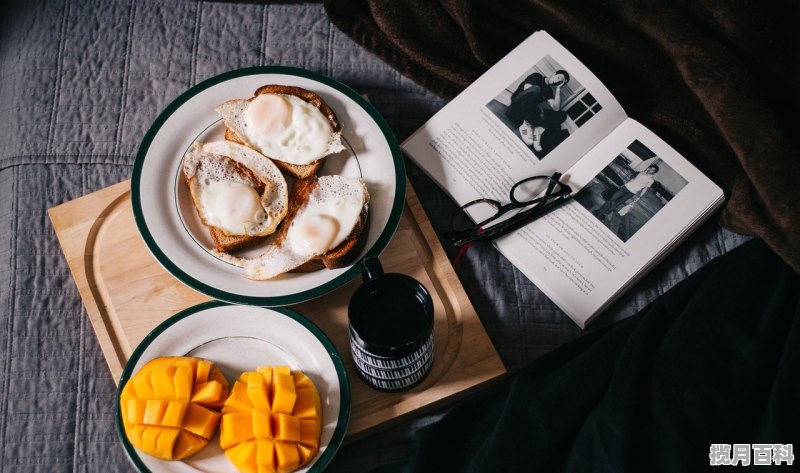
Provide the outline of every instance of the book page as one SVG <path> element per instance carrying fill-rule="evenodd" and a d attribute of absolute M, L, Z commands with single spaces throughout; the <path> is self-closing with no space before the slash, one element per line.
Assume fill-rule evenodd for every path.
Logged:
<path fill-rule="evenodd" d="M 514 233 L 495 240 L 496 247 L 560 307 L 582 327 L 600 308 L 604 307 L 646 267 L 663 254 L 700 219 L 723 202 L 723 191 L 667 144 L 636 121 L 628 119 L 581 159 L 565 176 L 576 195 L 572 201 Z"/>
<path fill-rule="evenodd" d="M 624 111 L 607 89 L 590 71 L 548 34 L 540 31 L 528 38 L 434 116 L 402 145 L 407 154 L 460 204 L 479 198 L 491 198 L 505 202 L 512 184 L 523 178 L 536 175 L 548 175 L 568 169 L 626 118 Z"/>

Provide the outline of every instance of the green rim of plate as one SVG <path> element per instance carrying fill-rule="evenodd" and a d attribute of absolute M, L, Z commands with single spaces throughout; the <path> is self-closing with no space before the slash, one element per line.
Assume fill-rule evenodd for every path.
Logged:
<path fill-rule="evenodd" d="M 140 146 L 134 163 L 131 186 L 131 199 L 135 223 L 147 247 L 161 265 L 181 282 L 198 291 L 213 298 L 236 304 L 245 304 L 269 307 L 297 304 L 326 294 L 350 281 L 360 274 L 358 263 L 361 259 L 372 256 L 378 257 L 388 244 L 399 224 L 405 200 L 405 167 L 402 153 L 395 137 L 388 124 L 375 108 L 353 89 L 342 83 L 312 71 L 284 66 L 256 66 L 227 72 L 208 79 L 192 87 L 171 102 L 157 118 L 144 137 Z M 146 224 L 141 204 L 141 176 L 146 156 L 153 140 L 163 125 L 180 106 L 199 93 L 217 84 L 236 78 L 261 74 L 274 74 L 291 75 L 310 79 L 331 87 L 344 94 L 367 112 L 380 128 L 391 150 L 396 176 L 395 193 L 391 211 L 385 227 L 372 247 L 346 271 L 330 281 L 313 288 L 287 295 L 258 297 L 233 293 L 216 288 L 198 280 L 189 275 L 172 262 L 156 243 Z"/>
<path fill-rule="evenodd" d="M 339 414 L 334 432 L 330 441 L 322 455 L 317 459 L 309 470 L 309 473 L 321 472 L 331 460 L 343 441 L 349 420 L 351 405 L 351 393 L 344 362 L 331 340 L 314 324 L 299 313 L 284 307 L 264 308 L 278 312 L 294 320 L 302 325 L 307 329 L 320 341 L 327 351 L 336 369 L 340 392 L 340 405 Z M 119 381 L 115 397 L 115 423 L 118 437 L 129 459 L 141 473 L 153 473 L 144 463 L 135 449 L 129 441 L 124 429 L 119 402 L 121 393 L 131 376 L 133 369 L 148 346 L 167 329 L 184 319 L 196 313 L 212 308 L 233 305 L 220 301 L 211 301 L 193 306 L 183 310 L 172 316 L 160 324 L 144 338 L 131 355 L 124 368 Z"/>

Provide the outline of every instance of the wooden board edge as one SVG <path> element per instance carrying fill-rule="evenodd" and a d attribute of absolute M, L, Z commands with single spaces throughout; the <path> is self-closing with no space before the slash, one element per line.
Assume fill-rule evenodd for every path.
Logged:
<path fill-rule="evenodd" d="M 124 361 L 120 359 L 116 346 L 120 343 L 114 341 L 115 334 L 109 331 L 103 315 L 103 309 L 97 299 L 85 270 L 85 263 L 82 267 L 77 260 L 85 260 L 85 246 L 94 225 L 86 225 L 77 228 L 70 227 L 68 222 L 75 221 L 75 212 L 88 218 L 78 218 L 77 221 L 94 220 L 101 214 L 117 199 L 130 189 L 130 180 L 125 180 L 113 185 L 48 209 L 47 214 L 54 228 L 59 243 L 84 306 L 113 379 L 117 382 L 124 368 Z M 85 202 L 102 198 L 101 205 L 85 206 Z M 71 242 L 76 240 L 81 243 L 80 250 L 71 251 L 74 246 Z"/>
<path fill-rule="evenodd" d="M 440 280 L 447 283 L 445 290 L 449 299 L 459 305 L 458 317 L 481 321 L 459 279 L 453 267 L 439 241 L 438 237 L 409 181 L 407 180 L 406 202 L 434 257 L 434 270 Z M 491 372 L 497 376 L 503 375 L 507 371 L 482 323 L 476 324 L 470 324 L 463 328 L 470 331 L 470 335 L 486 340 L 491 348 L 492 358 L 496 362 L 491 368 Z"/>

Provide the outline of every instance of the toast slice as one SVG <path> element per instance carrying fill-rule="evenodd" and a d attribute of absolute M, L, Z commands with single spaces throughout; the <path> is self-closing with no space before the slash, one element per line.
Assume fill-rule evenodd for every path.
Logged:
<path fill-rule="evenodd" d="M 267 158 L 248 148 L 223 142 L 207 143 L 196 143 L 186 156 L 183 171 L 184 180 L 189 190 L 200 220 L 209 230 L 217 250 L 226 253 L 240 250 L 264 241 L 270 234 L 274 233 L 288 210 L 288 194 L 285 181 L 279 171 Z M 248 185 L 260 196 L 273 223 L 262 227 L 256 234 L 241 234 L 231 233 L 207 221 L 200 209 L 200 200 L 201 186 L 196 177 L 205 175 L 205 166 L 210 166 L 216 170 L 224 169 L 226 176 L 234 178 L 236 182 Z M 225 151 L 236 151 L 237 147 L 244 151 L 244 155 L 231 152 L 237 157 L 226 156 Z M 264 204 L 268 198 L 270 205 Z"/>
<path fill-rule="evenodd" d="M 214 252 L 222 260 L 246 270 L 246 277 L 255 280 L 267 280 L 287 272 L 305 272 L 325 268 L 335 269 L 349 265 L 359 256 L 365 245 L 368 237 L 369 217 L 369 194 L 364 180 L 332 175 L 296 180 L 291 192 L 289 208 L 274 241 L 265 246 L 262 253 L 256 258 L 237 257 L 227 253 Z M 336 245 L 327 251 L 330 245 Z"/>
<path fill-rule="evenodd" d="M 331 125 L 333 136 L 327 155 L 308 164 L 295 164 L 280 160 L 273 156 L 267 155 L 276 165 L 282 171 L 294 177 L 301 179 L 315 175 L 328 155 L 345 149 L 341 144 L 341 125 L 334 112 L 324 101 L 320 96 L 315 93 L 299 87 L 282 85 L 265 85 L 256 90 L 253 97 L 246 101 L 251 101 L 260 94 L 278 94 L 295 96 L 317 108 Z M 225 139 L 253 148 L 260 152 L 262 151 L 248 142 L 247 138 L 235 130 L 229 117 L 233 113 L 229 105 L 238 101 L 229 101 L 219 106 L 215 109 L 223 118 L 225 125 Z"/>
<path fill-rule="evenodd" d="M 349 235 L 339 245 L 320 256 L 314 258 L 289 272 L 310 272 L 325 268 L 334 269 L 350 265 L 359 255 L 364 248 L 367 239 L 369 227 L 369 206 L 367 200 L 361 210 L 358 220 Z M 278 232 L 275 242 L 279 245 L 283 244 L 291 224 L 298 212 L 306 203 L 310 195 L 318 183 L 318 178 L 314 176 L 308 178 L 296 180 L 290 194 L 289 207 L 287 214 L 284 220 L 284 224 Z"/>

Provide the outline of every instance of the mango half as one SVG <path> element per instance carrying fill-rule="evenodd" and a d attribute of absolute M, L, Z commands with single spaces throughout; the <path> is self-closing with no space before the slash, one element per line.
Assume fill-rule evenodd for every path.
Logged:
<path fill-rule="evenodd" d="M 322 420 L 322 410 L 320 396 L 312 381 L 302 372 L 292 371 L 286 366 L 261 366 L 254 372 L 244 372 L 235 383 L 222 409 L 222 420 L 220 428 L 220 443 L 230 461 L 243 473 L 289 473 L 309 463 L 319 451 Z"/>
<path fill-rule="evenodd" d="M 162 357 L 149 361 L 126 383 L 120 395 L 119 405 L 126 434 L 131 443 L 145 453 L 166 460 L 181 460 L 198 452 L 206 446 L 217 430 L 221 415 L 219 411 L 228 397 L 229 385 L 222 373 L 213 363 L 199 358 L 187 357 Z"/>

